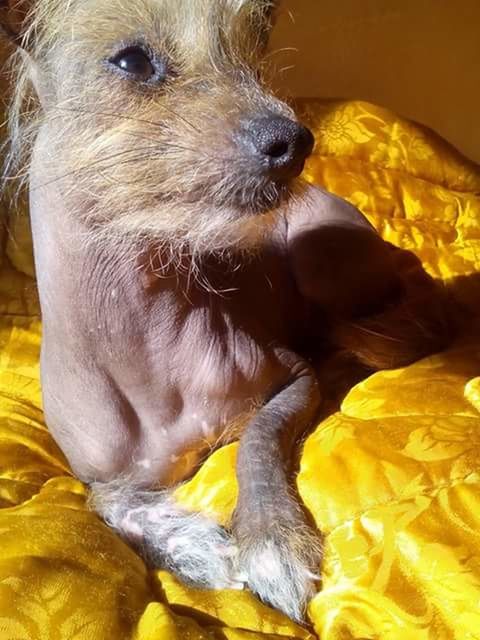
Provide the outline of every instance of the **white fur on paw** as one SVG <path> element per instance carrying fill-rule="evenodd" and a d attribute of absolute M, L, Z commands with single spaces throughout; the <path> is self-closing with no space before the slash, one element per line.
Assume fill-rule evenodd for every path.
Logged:
<path fill-rule="evenodd" d="M 306 606 L 315 593 L 315 583 L 319 578 L 303 558 L 290 547 L 286 538 L 279 536 L 278 538 L 266 536 L 241 550 L 240 562 L 242 568 L 248 576 L 248 585 L 251 590 L 256 593 L 263 602 L 283 612 L 292 619 L 298 622 L 303 622 Z"/>
<path fill-rule="evenodd" d="M 174 573 L 183 581 L 196 587 L 218 589 L 244 589 L 245 578 L 237 573 L 238 549 L 232 537 L 215 522 L 200 514 L 187 511 L 176 504 L 169 491 L 144 491 L 124 479 L 119 479 L 110 483 L 93 483 L 90 504 L 104 517 L 105 521 L 136 547 L 153 566 L 166 569 Z"/>
<path fill-rule="evenodd" d="M 144 544 L 149 557 L 155 564 L 173 572 L 186 583 L 200 588 L 223 589 L 243 589 L 245 583 L 235 575 L 235 561 L 238 551 L 233 540 L 225 530 L 212 521 L 199 514 L 186 513 L 179 510 L 174 514 L 145 523 Z"/>

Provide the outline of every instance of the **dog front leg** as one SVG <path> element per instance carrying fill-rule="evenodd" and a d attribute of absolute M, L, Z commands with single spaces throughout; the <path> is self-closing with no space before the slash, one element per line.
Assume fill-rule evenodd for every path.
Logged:
<path fill-rule="evenodd" d="M 307 363 L 295 357 L 290 382 L 262 408 L 248 426 L 240 441 L 237 463 L 237 474 L 239 486 L 239 496 L 235 514 L 233 528 L 239 547 L 239 568 L 246 576 L 249 586 L 263 601 L 284 612 L 293 619 L 301 621 L 308 601 L 314 595 L 314 585 L 321 558 L 321 547 L 319 538 L 314 534 L 306 523 L 302 509 L 294 497 L 290 484 L 291 460 L 295 441 L 312 423 L 320 405 L 320 396 L 315 375 Z"/>

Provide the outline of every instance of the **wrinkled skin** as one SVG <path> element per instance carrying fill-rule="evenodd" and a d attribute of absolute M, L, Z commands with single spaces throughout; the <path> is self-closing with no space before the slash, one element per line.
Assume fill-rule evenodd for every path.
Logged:
<path fill-rule="evenodd" d="M 161 276 L 156 275 L 147 251 L 133 262 L 122 244 L 97 251 L 94 246 L 71 248 L 71 238 L 80 233 L 63 217 L 62 206 L 48 190 L 44 200 L 39 190 L 32 197 L 32 215 L 38 278 L 43 315 L 42 379 L 48 425 L 69 459 L 76 474 L 85 481 L 110 479 L 111 475 L 134 471 L 148 484 L 171 485 L 189 476 L 209 446 L 216 442 L 231 422 L 249 418 L 252 411 L 288 382 L 293 367 L 309 368 L 305 361 L 310 336 L 319 335 L 323 308 L 337 306 L 343 310 L 362 291 L 362 304 L 386 297 L 396 283 L 389 249 L 354 208 L 312 187 L 308 193 L 309 205 L 300 204 L 278 218 L 278 224 L 263 248 L 235 269 L 211 257 L 205 261 L 204 274 L 216 291 L 207 291 L 196 282 L 174 272 Z M 332 229 L 348 243 L 362 242 L 364 253 L 361 272 L 356 262 L 344 269 L 350 257 L 348 244 L 343 245 L 346 254 L 333 256 L 347 279 L 331 289 L 329 272 L 322 287 L 322 273 L 314 274 L 317 291 L 312 289 L 311 271 L 304 273 L 304 246 L 310 234 L 320 233 L 313 247 L 312 261 L 321 262 L 323 229 L 329 242 Z"/>

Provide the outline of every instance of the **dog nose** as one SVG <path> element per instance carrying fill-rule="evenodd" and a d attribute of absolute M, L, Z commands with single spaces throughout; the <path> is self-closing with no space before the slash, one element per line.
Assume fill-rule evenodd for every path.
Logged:
<path fill-rule="evenodd" d="M 282 116 L 268 116 L 254 119 L 244 124 L 242 134 L 243 139 L 255 156 L 259 157 L 263 165 L 272 179 L 279 180 L 288 180 L 298 176 L 302 171 L 306 160 L 313 150 L 314 138 L 310 130 L 297 122 Z"/>

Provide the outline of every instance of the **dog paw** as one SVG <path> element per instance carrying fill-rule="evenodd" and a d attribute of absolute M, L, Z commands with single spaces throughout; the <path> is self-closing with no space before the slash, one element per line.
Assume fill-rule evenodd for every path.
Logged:
<path fill-rule="evenodd" d="M 127 491 L 122 484 L 112 483 L 108 485 L 97 485 L 93 487 L 94 494 L 91 503 L 102 515 L 107 523 L 113 528 L 141 554 L 151 567 L 165 569 L 177 575 L 183 582 L 199 588 L 222 589 L 244 589 L 245 578 L 236 571 L 238 548 L 233 538 L 215 522 L 199 513 L 187 511 L 175 502 L 168 491 L 146 491 L 129 487 Z"/>
<path fill-rule="evenodd" d="M 314 572 L 319 571 L 321 556 L 320 541 L 303 525 L 300 531 L 287 531 L 275 528 L 260 536 L 249 536 L 250 540 L 242 542 L 239 553 L 239 565 L 247 577 L 249 588 L 265 603 L 281 611 L 294 620 L 302 624 L 308 602 L 316 593 L 316 583 L 321 577 Z"/>
<path fill-rule="evenodd" d="M 185 583 L 198 588 L 213 589 L 235 589 L 240 590 L 244 588 L 244 581 L 236 570 L 238 550 L 234 541 L 225 530 L 214 522 L 198 514 L 183 514 L 175 519 L 175 526 L 165 521 L 146 526 L 143 543 L 149 558 L 154 565 L 170 571 L 176 575 Z"/>

